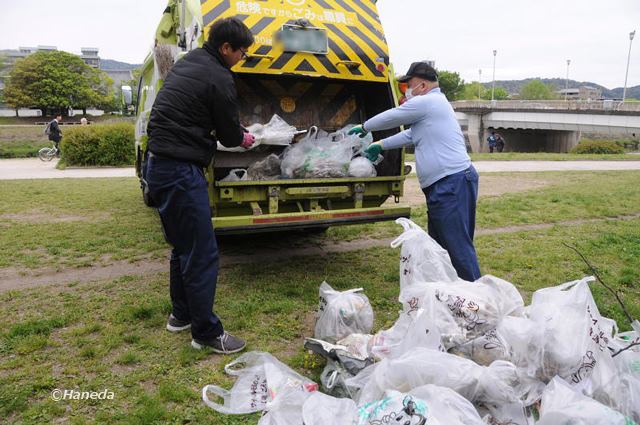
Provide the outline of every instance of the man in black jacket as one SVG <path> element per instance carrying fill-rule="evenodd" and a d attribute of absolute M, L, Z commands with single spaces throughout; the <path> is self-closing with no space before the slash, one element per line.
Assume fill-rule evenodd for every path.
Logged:
<path fill-rule="evenodd" d="M 60 149 L 59 145 L 62 138 L 62 132 L 59 126 L 59 122 L 62 121 L 62 114 L 57 114 L 55 118 L 48 125 L 48 139 L 54 142 L 55 147 L 58 151 L 56 155 L 59 156 Z"/>
<path fill-rule="evenodd" d="M 245 341 L 224 331 L 221 321 L 213 311 L 219 260 L 217 245 L 212 225 L 207 184 L 203 169 L 209 165 L 215 153 L 217 139 L 226 147 L 241 146 L 248 150 L 255 138 L 240 126 L 235 82 L 230 68 L 246 56 L 246 49 L 254 42 L 253 33 L 237 18 L 226 18 L 213 23 L 207 41 L 202 48 L 195 49 L 176 62 L 167 76 L 153 105 L 148 126 L 148 143 L 149 159 L 146 177 L 150 195 L 158 209 L 167 241 L 173 246 L 170 262 L 170 292 L 173 308 L 167 324 L 168 331 L 177 332 L 191 328 L 193 348 L 209 347 L 215 352 L 225 354 L 241 351 L 245 346 Z"/>

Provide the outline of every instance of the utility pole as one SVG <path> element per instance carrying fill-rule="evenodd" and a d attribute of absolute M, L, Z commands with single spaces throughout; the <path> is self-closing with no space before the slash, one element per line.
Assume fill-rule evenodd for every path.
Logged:
<path fill-rule="evenodd" d="M 495 85 L 495 76 L 496 60 L 497 50 L 493 50 L 493 58 L 494 56 L 493 65 L 493 73 L 492 90 L 492 94 L 491 99 L 492 103 L 494 101 Z"/>
<path fill-rule="evenodd" d="M 630 33 L 629 34 L 629 40 L 630 38 L 628 57 L 626 70 L 624 87 L 623 91 L 622 102 L 624 103 L 626 96 L 627 81 L 628 75 L 629 66 L 632 43 L 632 42 L 635 35 L 635 30 Z"/>
<path fill-rule="evenodd" d="M 565 92 L 565 103 L 568 99 L 568 86 L 569 72 L 569 68 L 571 61 L 570 59 L 567 59 L 567 69 L 566 73 Z"/>

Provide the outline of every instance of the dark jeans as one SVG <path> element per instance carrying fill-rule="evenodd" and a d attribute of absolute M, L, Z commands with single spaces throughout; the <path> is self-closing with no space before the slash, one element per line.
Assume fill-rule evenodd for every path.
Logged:
<path fill-rule="evenodd" d="M 178 320 L 191 321 L 193 338 L 208 339 L 221 335 L 223 331 L 222 323 L 213 311 L 219 263 L 218 249 L 212 224 L 206 180 L 202 169 L 196 165 L 172 159 L 150 156 L 146 176 L 150 194 L 158 208 L 166 240 L 173 248 L 170 261 L 170 292 L 173 308 L 173 314 Z"/>
<path fill-rule="evenodd" d="M 428 212 L 428 233 L 433 238 L 449 253 L 452 263 L 460 278 L 469 281 L 473 281 L 481 277 L 476 252 L 473 244 L 479 176 L 474 167 L 470 166 L 467 170 L 444 177 L 434 184 L 422 189 L 426 197 Z"/>

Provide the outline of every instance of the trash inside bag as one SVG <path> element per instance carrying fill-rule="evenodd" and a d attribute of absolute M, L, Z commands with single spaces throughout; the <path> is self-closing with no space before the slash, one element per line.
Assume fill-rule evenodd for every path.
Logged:
<path fill-rule="evenodd" d="M 559 377 L 554 377 L 547 386 L 542 397 L 539 420 L 535 425 L 553 425 L 564 424 L 587 425 L 631 425 L 636 423 L 633 420 L 614 410 L 588 397 L 581 394 L 574 389 L 565 381 Z"/>
<path fill-rule="evenodd" d="M 401 291 L 400 296 L 404 311 L 408 312 L 421 308 L 434 297 L 437 302 L 434 308 L 438 311 L 434 316 L 442 338 L 443 345 L 448 349 L 461 345 L 495 329 L 505 316 L 515 311 L 520 311 L 523 304 L 522 299 L 515 288 L 508 291 L 501 287 L 503 281 L 499 284 L 491 277 L 473 282 L 469 282 L 462 280 L 443 282 L 415 282 Z M 514 293 L 519 297 L 518 303 L 514 301 Z"/>
<path fill-rule="evenodd" d="M 374 359 L 370 356 L 368 344 L 372 335 L 352 334 L 334 344 L 319 339 L 309 338 L 305 338 L 304 347 L 330 361 L 336 362 L 349 373 L 354 375 L 367 366 L 373 363 Z"/>
<path fill-rule="evenodd" d="M 505 403 L 518 401 L 519 396 L 517 389 L 519 379 L 516 366 L 506 361 L 497 361 L 486 367 L 478 365 L 472 361 L 450 354 L 423 348 L 418 348 L 393 359 L 385 359 L 368 367 L 355 377 L 346 381 L 351 391 L 358 392 L 358 404 L 367 403 L 379 399 L 387 388 L 405 392 L 426 384 L 431 384 L 451 388 L 471 402 Z"/>
<path fill-rule="evenodd" d="M 546 382 L 557 375 L 575 385 L 580 384 L 585 381 L 583 385 L 590 385 L 586 382 L 601 357 L 609 356 L 607 345 L 614 332 L 608 319 L 601 318 L 588 285 L 595 278 L 589 277 L 581 280 L 569 282 L 559 286 L 537 290 L 533 295 L 531 304 L 527 311 L 528 317 L 545 330 L 543 356 L 538 373 L 539 378 Z"/>
<path fill-rule="evenodd" d="M 477 425 L 484 424 L 471 403 L 452 390 L 434 385 L 425 385 L 406 393 L 393 390 L 388 390 L 377 400 L 359 406 L 357 425 L 384 425 L 388 424 L 429 425 Z"/>
<path fill-rule="evenodd" d="M 362 292 L 362 288 L 353 289 L 341 292 L 332 289 L 327 282 L 323 282 L 320 287 L 319 294 L 319 305 L 318 316 L 315 327 L 315 338 L 324 340 L 330 342 L 335 342 L 354 333 L 361 333 L 366 334 L 370 332 L 373 325 L 373 311 L 368 299 Z"/>
<path fill-rule="evenodd" d="M 400 273 L 400 287 L 401 291 L 415 282 L 446 282 L 458 280 L 457 273 L 452 265 L 448 252 L 444 249 L 419 226 L 408 218 L 400 218 L 395 221 L 403 227 L 404 232 L 391 243 L 392 249 L 401 246 Z"/>
<path fill-rule="evenodd" d="M 296 388 L 286 388 L 272 401 L 268 402 L 265 407 L 265 413 L 259 420 L 258 425 L 303 425 L 302 418 L 302 412 L 303 406 L 312 393 Z"/>
<path fill-rule="evenodd" d="M 202 398 L 206 405 L 220 413 L 231 414 L 246 414 L 264 410 L 268 402 L 273 401 L 279 393 L 289 388 L 298 389 L 302 391 L 311 392 L 318 389 L 318 385 L 312 381 L 300 375 L 268 353 L 260 352 L 247 352 L 225 366 L 225 372 L 229 375 L 239 377 L 230 391 L 215 385 L 206 385 L 202 390 Z M 210 394 L 223 399 L 223 404 L 219 404 L 215 399 L 210 399 Z"/>
<path fill-rule="evenodd" d="M 274 180 L 280 178 L 281 166 L 281 160 L 276 154 L 271 154 L 264 159 L 256 162 L 249 167 L 247 171 L 248 180 Z"/>
<path fill-rule="evenodd" d="M 257 142 L 262 145 L 288 146 L 291 142 L 297 131 L 296 127 L 290 125 L 278 115 L 274 114 L 269 122 L 263 125 L 258 123 L 252 125 L 246 128 L 248 131 L 255 136 Z"/>
<path fill-rule="evenodd" d="M 248 170 L 242 169 L 232 169 L 226 177 L 220 180 L 222 182 L 229 182 L 244 181 L 248 180 L 247 171 Z"/>
<path fill-rule="evenodd" d="M 217 150 L 227 152 L 245 152 L 256 148 L 262 145 L 289 146 L 297 131 L 295 127 L 288 124 L 280 117 L 276 113 L 267 124 L 262 124 L 256 123 L 246 128 L 248 132 L 255 136 L 255 142 L 248 150 L 241 147 L 234 147 L 230 148 L 226 147 L 217 141 Z"/>
<path fill-rule="evenodd" d="M 326 365 L 321 375 L 320 379 L 323 389 L 326 393 L 336 397 L 341 397 L 352 398 L 353 394 L 349 390 L 346 384 L 346 380 L 351 378 L 354 376 L 345 369 L 339 362 L 328 360 Z"/>
<path fill-rule="evenodd" d="M 377 172 L 373 164 L 367 158 L 363 157 L 356 157 L 350 162 L 348 170 L 348 175 L 354 177 L 360 178 L 375 177 L 377 176 Z"/>
<path fill-rule="evenodd" d="M 363 150 L 363 146 L 368 146 L 372 140 L 369 134 L 367 138 L 361 139 L 356 135 L 348 136 L 346 127 L 338 132 L 323 136 L 316 132 L 309 132 L 306 137 L 297 143 L 287 148 L 283 155 L 282 164 L 282 175 L 287 178 L 339 178 L 348 176 L 349 168 L 352 158 Z"/>

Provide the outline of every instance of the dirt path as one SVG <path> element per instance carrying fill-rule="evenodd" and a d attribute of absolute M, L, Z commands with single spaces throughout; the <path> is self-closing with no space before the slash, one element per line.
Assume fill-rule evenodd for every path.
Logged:
<path fill-rule="evenodd" d="M 127 261 L 117 261 L 108 265 L 83 268 L 72 268 L 60 270 L 50 269 L 40 269 L 29 271 L 8 268 L 0 270 L 0 292 L 46 286 L 64 285 L 75 282 L 80 283 L 96 281 L 110 280 L 129 275 L 154 274 L 168 271 L 168 259 L 144 260 L 131 263 Z M 331 254 L 355 251 L 376 247 L 387 248 L 393 239 L 364 239 L 347 242 L 336 242 L 326 241 L 319 238 L 314 242 L 313 238 L 305 242 L 302 247 L 292 247 L 289 241 L 278 238 L 266 238 L 257 244 L 252 240 L 221 246 L 221 264 L 223 268 L 234 265 L 268 261 L 288 260 L 292 257 L 317 256 L 324 257 Z M 554 223 L 523 225 L 477 230 L 476 236 L 511 233 L 522 231 L 543 230 L 557 226 L 572 226 L 611 221 L 630 220 L 640 218 L 640 213 L 632 215 L 608 218 L 576 220 Z"/>

